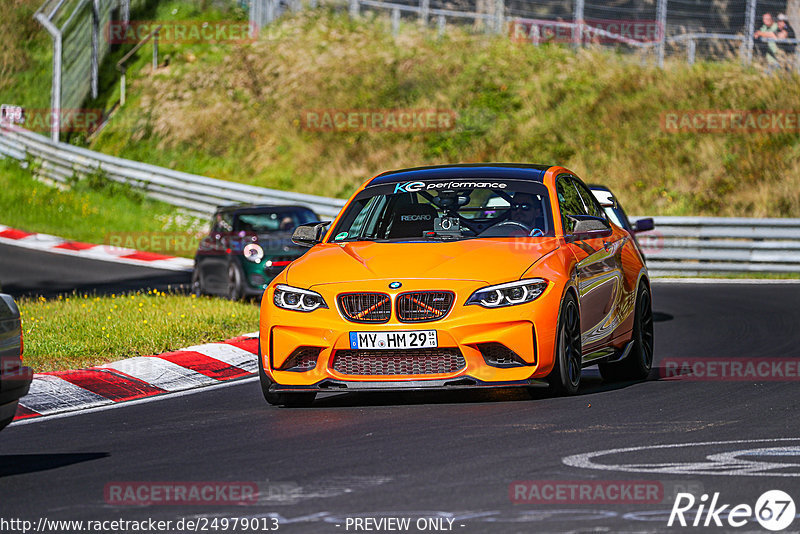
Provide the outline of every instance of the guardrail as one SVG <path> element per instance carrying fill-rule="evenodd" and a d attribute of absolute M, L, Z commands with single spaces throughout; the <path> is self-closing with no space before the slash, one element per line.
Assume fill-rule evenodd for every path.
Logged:
<path fill-rule="evenodd" d="M 19 160 L 33 159 L 39 166 L 39 174 L 56 181 L 65 182 L 73 176 L 103 172 L 109 179 L 144 189 L 148 196 L 202 215 L 208 215 L 219 205 L 242 202 L 303 204 L 309 206 L 324 218 L 336 217 L 345 200 L 282 191 L 230 182 L 182 172 L 102 154 L 63 143 L 57 143 L 44 136 L 22 129 L 0 128 L 0 154 Z M 720 272 L 800 272 L 800 219 L 767 219 L 700 217 L 655 217 L 656 230 L 638 235 L 653 274 L 694 274 Z"/>
<path fill-rule="evenodd" d="M 74 175 L 85 175 L 102 172 L 111 180 L 143 189 L 148 196 L 202 215 L 212 214 L 216 206 L 234 203 L 283 203 L 302 204 L 310 207 L 321 217 L 335 217 L 344 204 L 344 200 L 277 190 L 242 184 L 191 174 L 107 155 L 63 143 L 57 143 L 46 137 L 20 128 L 0 128 L 0 153 L 22 161 L 31 156 L 40 166 L 40 174 L 59 182 L 65 182 Z"/>
<path fill-rule="evenodd" d="M 647 257 L 648 268 L 658 274 L 681 273 L 687 274 L 717 272 L 800 272 L 800 219 L 774 219 L 703 217 L 664 217 L 654 217 L 656 227 L 654 231 L 639 234 L 638 238 Z"/>

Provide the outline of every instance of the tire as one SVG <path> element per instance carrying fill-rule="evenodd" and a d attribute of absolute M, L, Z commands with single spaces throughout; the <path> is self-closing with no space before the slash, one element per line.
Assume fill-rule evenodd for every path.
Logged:
<path fill-rule="evenodd" d="M 267 375 L 263 367 L 263 363 L 261 355 L 260 338 L 259 338 L 257 355 L 260 384 L 264 398 L 271 405 L 276 406 L 283 405 L 289 407 L 301 407 L 310 406 L 313 402 L 316 396 L 316 392 L 301 392 L 279 393 L 270 390 L 270 386 L 274 384 Z"/>
<path fill-rule="evenodd" d="M 199 269 L 196 265 L 192 273 L 191 286 L 191 293 L 197 297 L 201 297 L 204 293 L 202 281 L 202 277 L 200 273 Z"/>
<path fill-rule="evenodd" d="M 653 318 L 650 293 L 645 283 L 641 283 L 637 292 L 632 339 L 634 345 L 626 358 L 619 362 L 598 364 L 599 370 L 603 379 L 610 382 L 621 381 L 631 381 L 646 380 L 652 368 L 654 339 L 653 330 Z"/>
<path fill-rule="evenodd" d="M 559 317 L 557 332 L 556 359 L 553 369 L 547 378 L 551 393 L 562 396 L 576 394 L 580 385 L 582 366 L 582 352 L 579 310 L 574 296 L 569 292 L 563 301 Z"/>
<path fill-rule="evenodd" d="M 244 297 L 243 278 L 240 268 L 233 263 L 231 263 L 228 268 L 228 282 L 226 295 L 229 300 L 236 301 L 240 300 Z"/>
<path fill-rule="evenodd" d="M 3 420 L 0 420 L 0 430 L 4 429 L 7 426 L 13 421 L 14 417 L 14 416 L 9 417 Z"/>

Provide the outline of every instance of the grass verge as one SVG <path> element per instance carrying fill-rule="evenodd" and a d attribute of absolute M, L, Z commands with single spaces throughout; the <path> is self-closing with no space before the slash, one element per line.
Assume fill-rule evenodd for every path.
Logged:
<path fill-rule="evenodd" d="M 636 57 L 603 49 L 572 50 L 569 46 L 516 44 L 506 36 L 490 37 L 450 26 L 444 39 L 413 24 L 403 25 L 398 36 L 392 37 L 388 20 L 366 14 L 361 21 L 351 21 L 346 14 L 315 10 L 284 18 L 269 28 L 253 44 L 219 45 L 172 45 L 170 65 L 155 72 L 145 69 L 131 75 L 130 100 L 92 144 L 96 150 L 194 173 L 281 189 L 344 197 L 365 179 L 387 169 L 428 164 L 486 161 L 519 161 L 566 165 L 591 182 L 608 184 L 632 212 L 656 215 L 800 216 L 800 138 L 794 132 L 670 133 L 661 128 L 662 114 L 676 110 L 794 110 L 800 100 L 800 78 L 795 74 L 765 76 L 758 66 L 744 67 L 735 61 L 700 62 L 690 67 L 681 56 L 669 60 L 663 70 Z M 456 127 L 442 131 L 389 131 L 379 128 L 316 131 L 305 123 L 308 111 L 375 111 L 407 109 L 453 111 Z"/>
<path fill-rule="evenodd" d="M 219 341 L 258 329 L 259 308 L 250 303 L 149 291 L 123 295 L 99 296 L 73 294 L 51 300 L 41 298 L 23 298 L 18 300 L 23 322 L 26 364 L 38 372 L 78 369 L 136 356 L 158 354 L 202 343 Z"/>
<path fill-rule="evenodd" d="M 197 234 L 205 222 L 184 213 L 172 206 L 148 199 L 140 192 L 125 185 L 109 181 L 100 176 L 91 176 L 76 182 L 66 189 L 57 188 L 37 181 L 29 170 L 20 167 L 16 161 L 0 158 L 0 175 L 3 185 L 0 189 L 0 203 L 3 207 L 0 223 L 26 231 L 52 234 L 69 239 L 92 243 L 117 245 L 165 254 L 192 257 L 197 243 Z M 169 243 L 182 245 L 172 247 Z"/>

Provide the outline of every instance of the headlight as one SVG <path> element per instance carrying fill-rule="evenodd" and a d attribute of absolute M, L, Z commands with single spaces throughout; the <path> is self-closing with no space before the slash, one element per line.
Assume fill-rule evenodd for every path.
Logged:
<path fill-rule="evenodd" d="M 520 281 L 485 287 L 474 292 L 465 303 L 465 305 L 471 305 L 475 304 L 487 308 L 496 308 L 521 304 L 533 301 L 543 293 L 547 286 L 548 282 L 543 279 L 526 279 Z"/>
<path fill-rule="evenodd" d="M 276 286 L 274 294 L 274 303 L 277 307 L 290 310 L 305 312 L 310 312 L 320 308 L 328 308 L 322 296 L 314 291 L 306 290 L 280 284 Z"/>
<path fill-rule="evenodd" d="M 244 257 L 248 260 L 255 263 L 259 263 L 263 259 L 264 255 L 263 250 L 261 246 L 257 244 L 252 243 L 245 246 L 243 250 Z"/>

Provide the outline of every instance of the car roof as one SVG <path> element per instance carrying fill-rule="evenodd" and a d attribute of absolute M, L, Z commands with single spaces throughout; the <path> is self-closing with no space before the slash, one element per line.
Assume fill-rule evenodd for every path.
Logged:
<path fill-rule="evenodd" d="M 549 165 L 524 164 L 516 163 L 481 163 L 479 164 L 457 164 L 419 167 L 403 169 L 385 172 L 375 177 L 368 183 L 367 187 L 378 185 L 417 180 L 454 179 L 502 179 L 525 180 L 542 182 L 545 172 L 553 166 Z"/>
<path fill-rule="evenodd" d="M 294 209 L 300 210 L 311 211 L 313 214 L 313 210 L 305 206 L 297 205 L 279 205 L 245 204 L 235 204 L 233 205 L 217 206 L 217 212 L 234 213 L 256 213 L 272 211 L 282 211 Z"/>

